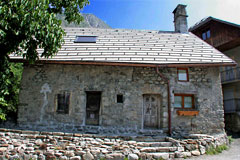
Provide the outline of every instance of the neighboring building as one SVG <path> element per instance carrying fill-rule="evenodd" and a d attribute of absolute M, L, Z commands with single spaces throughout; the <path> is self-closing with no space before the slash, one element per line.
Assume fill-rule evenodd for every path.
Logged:
<path fill-rule="evenodd" d="M 65 43 L 57 54 L 49 59 L 40 58 L 37 64 L 31 66 L 25 62 L 20 94 L 20 103 L 18 112 L 18 122 L 20 126 L 31 129 L 79 131 L 95 133 L 106 133 L 125 134 L 129 133 L 156 134 L 164 135 L 166 133 L 180 134 L 191 133 L 202 133 L 211 134 L 224 132 L 224 119 L 220 76 L 219 71 L 219 66 L 232 66 L 236 64 L 229 58 L 191 33 L 187 33 L 186 13 L 184 5 L 178 5 L 174 12 L 175 32 L 146 31 L 119 29 L 96 29 L 66 28 Z M 11 56 L 12 60 L 23 61 L 21 56 Z"/>
<path fill-rule="evenodd" d="M 224 107 L 225 113 L 226 129 L 232 131 L 236 132 L 240 132 L 240 70 L 239 66 L 240 62 L 240 25 L 235 24 L 221 20 L 211 17 L 207 17 L 209 18 L 204 19 L 188 30 L 190 31 L 207 42 L 208 43 L 213 46 L 220 51 L 237 62 L 238 65 L 236 67 L 232 67 L 226 66 L 225 68 L 221 68 L 221 76 L 222 84 L 224 99 Z"/>

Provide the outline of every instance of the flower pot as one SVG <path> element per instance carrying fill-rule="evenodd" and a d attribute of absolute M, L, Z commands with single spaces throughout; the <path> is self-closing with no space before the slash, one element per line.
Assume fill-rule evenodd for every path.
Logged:
<path fill-rule="evenodd" d="M 189 111 L 185 110 L 177 110 L 177 114 L 181 116 L 197 116 L 199 113 L 199 111 L 191 111 L 187 110 Z"/>

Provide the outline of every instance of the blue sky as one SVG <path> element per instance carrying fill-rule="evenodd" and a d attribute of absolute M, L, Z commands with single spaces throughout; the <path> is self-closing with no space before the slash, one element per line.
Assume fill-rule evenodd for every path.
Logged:
<path fill-rule="evenodd" d="M 108 24 L 113 28 L 139 29 L 144 29 L 159 30 L 168 31 L 174 29 L 173 22 L 173 16 L 172 12 L 178 4 L 183 4 L 187 5 L 188 21 L 189 27 L 193 25 L 204 17 L 211 16 L 228 21 L 235 23 L 240 24 L 240 0 L 89 0 L 90 4 L 83 9 L 82 13 L 92 13 L 104 21 Z"/>

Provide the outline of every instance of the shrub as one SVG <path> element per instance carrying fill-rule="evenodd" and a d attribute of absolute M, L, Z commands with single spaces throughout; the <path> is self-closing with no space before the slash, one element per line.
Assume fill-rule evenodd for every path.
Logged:
<path fill-rule="evenodd" d="M 207 155 L 214 155 L 220 153 L 222 153 L 223 150 L 227 150 L 228 148 L 229 147 L 225 144 L 218 146 L 215 148 L 212 146 L 210 146 L 210 147 L 206 152 Z"/>
<path fill-rule="evenodd" d="M 230 145 L 233 141 L 233 140 L 232 136 L 228 136 L 228 139 Z"/>

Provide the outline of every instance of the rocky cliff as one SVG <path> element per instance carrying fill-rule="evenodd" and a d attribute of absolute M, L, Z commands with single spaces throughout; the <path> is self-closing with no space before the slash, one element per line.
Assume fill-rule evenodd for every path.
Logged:
<path fill-rule="evenodd" d="M 63 15 L 57 15 L 57 16 L 61 21 L 62 19 L 62 26 L 65 27 L 73 27 L 90 28 L 111 28 L 110 26 L 100 19 L 94 15 L 92 14 L 87 14 L 85 13 L 81 15 L 84 17 L 84 21 L 79 24 L 74 23 L 70 23 L 70 24 L 65 20 Z"/>

